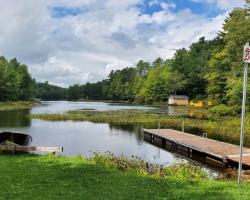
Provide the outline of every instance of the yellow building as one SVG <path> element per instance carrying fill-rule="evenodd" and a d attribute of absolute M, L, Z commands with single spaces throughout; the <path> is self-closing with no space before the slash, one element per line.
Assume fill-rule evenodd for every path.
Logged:
<path fill-rule="evenodd" d="M 208 101 L 192 101 L 188 104 L 191 106 L 198 107 L 211 106 L 212 104 L 212 102 Z"/>
<path fill-rule="evenodd" d="M 171 105 L 184 105 L 184 106 L 188 105 L 189 101 L 188 103 L 189 97 L 185 95 L 172 95 L 170 96 L 169 96 L 168 100 L 168 104 Z"/>

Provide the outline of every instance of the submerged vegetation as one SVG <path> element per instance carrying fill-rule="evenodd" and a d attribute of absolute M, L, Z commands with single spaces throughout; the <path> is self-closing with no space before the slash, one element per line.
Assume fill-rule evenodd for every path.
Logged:
<path fill-rule="evenodd" d="M 1 160 L 0 165 L 1 171 L 0 188 L 0 199 L 83 199 L 144 199 L 164 199 L 175 200 L 180 199 L 191 200 L 202 200 L 205 198 L 209 200 L 223 199 L 228 200 L 238 199 L 245 200 L 249 199 L 250 191 L 250 185 L 245 183 L 238 187 L 236 181 L 214 180 L 209 179 L 204 176 L 204 172 L 200 168 L 184 164 L 164 168 L 165 177 L 154 173 L 148 173 L 148 170 L 144 168 L 146 164 L 141 164 L 141 161 L 132 160 L 106 155 L 97 155 L 90 159 L 86 159 L 79 157 L 68 158 L 68 157 L 49 155 L 44 156 L 32 155 L 0 155 Z"/>

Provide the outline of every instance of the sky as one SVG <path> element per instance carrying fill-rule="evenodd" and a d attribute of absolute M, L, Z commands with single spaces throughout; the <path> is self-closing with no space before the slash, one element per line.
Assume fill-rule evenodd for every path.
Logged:
<path fill-rule="evenodd" d="M 207 39 L 214 39 L 218 31 L 222 29 L 223 21 L 234 7 L 243 7 L 245 0 L 34 0 L 0 0 L 1 11 L 0 18 L 0 54 L 9 59 L 16 58 L 22 63 L 28 65 L 31 75 L 39 82 L 47 82 L 65 87 L 74 84 L 82 84 L 88 82 L 95 82 L 106 78 L 111 70 L 115 70 L 133 66 L 140 60 L 151 62 L 160 56 L 164 59 L 171 58 L 174 54 L 176 49 L 185 47 L 186 48 L 203 36 Z"/>

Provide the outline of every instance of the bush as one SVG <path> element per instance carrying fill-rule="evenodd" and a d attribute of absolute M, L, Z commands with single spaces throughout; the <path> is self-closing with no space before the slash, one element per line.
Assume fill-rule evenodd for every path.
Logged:
<path fill-rule="evenodd" d="M 165 167 L 162 165 L 153 164 L 145 161 L 138 157 L 134 156 L 131 157 L 133 158 L 128 158 L 124 156 L 116 156 L 113 154 L 109 152 L 103 154 L 98 153 L 94 153 L 94 156 L 89 160 L 91 161 L 98 165 L 105 167 L 111 168 L 115 168 L 121 171 L 132 171 L 138 174 L 147 175 L 166 177 L 173 177 L 180 178 L 195 179 L 208 178 L 208 175 L 201 167 L 194 163 L 184 163 L 182 162 L 173 164 L 167 167 Z"/>
<path fill-rule="evenodd" d="M 209 109 L 208 111 L 213 114 L 216 114 L 222 116 L 227 116 L 231 115 L 229 116 L 237 115 L 241 113 L 241 107 L 239 106 L 229 106 L 222 104 L 215 106 Z"/>

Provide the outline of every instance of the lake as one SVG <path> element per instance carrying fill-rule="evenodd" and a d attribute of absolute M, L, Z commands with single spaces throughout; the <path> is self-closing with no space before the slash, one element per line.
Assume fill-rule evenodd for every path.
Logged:
<path fill-rule="evenodd" d="M 80 122 L 66 121 L 53 122 L 35 119 L 31 119 L 27 116 L 30 114 L 53 113 L 62 113 L 70 110 L 87 109 L 93 109 L 102 111 L 106 110 L 139 109 L 147 110 L 157 108 L 144 106 L 134 106 L 118 104 L 114 104 L 101 102 L 87 102 L 47 101 L 29 110 L 7 111 L 0 112 L 0 132 L 5 131 L 9 131 L 25 133 L 31 135 L 33 139 L 32 145 L 47 146 L 63 146 L 64 150 L 61 154 L 69 156 L 82 155 L 89 157 L 95 152 L 111 152 L 117 155 L 124 155 L 129 157 L 133 156 L 137 156 L 147 161 L 154 163 L 168 165 L 180 160 L 185 160 L 185 158 L 177 154 L 169 152 L 144 141 L 144 136 L 142 131 L 140 125 L 117 125 L 105 123 Z"/>

